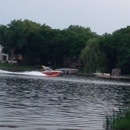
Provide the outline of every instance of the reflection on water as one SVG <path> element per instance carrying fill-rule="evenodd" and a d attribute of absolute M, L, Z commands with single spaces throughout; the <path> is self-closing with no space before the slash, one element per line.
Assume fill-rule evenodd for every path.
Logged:
<path fill-rule="evenodd" d="M 19 76 L 1 75 L 0 78 L 0 129 L 5 130 L 15 129 L 18 130 L 87 130 L 85 129 L 92 130 L 103 130 L 105 119 L 106 114 L 111 114 L 112 110 L 117 111 L 119 107 L 125 106 L 125 105 L 129 104 L 130 98 L 130 90 L 129 83 L 99 80 L 91 78 L 90 79 L 79 77 L 70 76 L 68 77 L 29 77 Z"/>

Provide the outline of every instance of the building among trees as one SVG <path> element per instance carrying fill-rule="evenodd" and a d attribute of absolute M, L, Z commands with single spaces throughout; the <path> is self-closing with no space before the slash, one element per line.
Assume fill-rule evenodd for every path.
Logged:
<path fill-rule="evenodd" d="M 0 44 L 0 61 L 1 63 L 6 62 L 7 62 L 9 57 L 8 54 L 3 53 L 3 50 L 2 52 L 3 48 Z"/>

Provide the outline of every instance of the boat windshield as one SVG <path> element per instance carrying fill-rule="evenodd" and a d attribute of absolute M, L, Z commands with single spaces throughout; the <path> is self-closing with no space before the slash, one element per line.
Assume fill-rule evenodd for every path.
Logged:
<path fill-rule="evenodd" d="M 48 68 L 44 71 L 54 71 L 52 69 Z"/>

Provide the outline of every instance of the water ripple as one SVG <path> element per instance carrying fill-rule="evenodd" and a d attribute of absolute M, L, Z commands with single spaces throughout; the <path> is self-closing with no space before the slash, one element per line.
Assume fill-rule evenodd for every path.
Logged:
<path fill-rule="evenodd" d="M 0 121 L 0 129 L 5 130 L 11 129 L 22 130 L 87 130 L 85 129 L 94 130 L 99 130 L 103 129 L 106 114 L 110 114 L 113 110 L 117 111 L 119 107 L 123 106 L 127 106 L 130 99 L 130 89 L 128 86 L 129 83 L 124 82 L 112 81 L 107 81 L 92 79 L 93 78 L 88 79 L 71 76 L 72 77 L 55 77 L 51 78 L 47 77 L 42 78 L 18 76 L 0 76 L 0 116 L 1 114 Z"/>

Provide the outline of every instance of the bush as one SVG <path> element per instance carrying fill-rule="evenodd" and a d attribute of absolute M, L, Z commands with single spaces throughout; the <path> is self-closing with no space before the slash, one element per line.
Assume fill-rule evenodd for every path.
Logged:
<path fill-rule="evenodd" d="M 124 111 L 120 111 L 117 113 L 115 113 L 111 116 L 107 116 L 106 119 L 106 130 L 130 130 L 130 110 L 126 110 Z"/>

